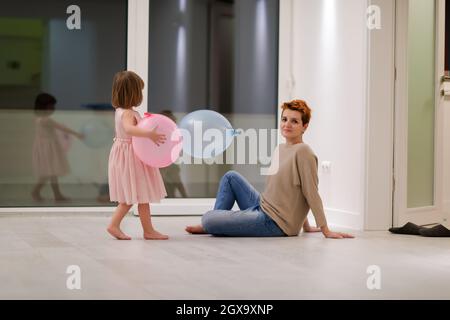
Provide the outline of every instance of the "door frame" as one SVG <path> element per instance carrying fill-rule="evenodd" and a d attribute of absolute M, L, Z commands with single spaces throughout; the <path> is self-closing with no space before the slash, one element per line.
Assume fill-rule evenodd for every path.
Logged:
<path fill-rule="evenodd" d="M 396 68 L 395 95 L 395 109 L 394 113 L 395 125 L 394 152 L 393 221 L 393 226 L 401 226 L 407 222 L 411 222 L 421 225 L 438 223 L 442 220 L 443 200 L 443 181 L 442 177 L 443 167 L 443 120 L 442 113 L 443 99 L 440 94 L 441 86 L 441 77 L 444 73 L 445 9 L 445 0 L 436 0 L 435 12 L 436 16 L 435 73 L 435 125 L 434 190 L 434 205 L 417 208 L 407 208 L 407 179 L 408 131 L 408 62 L 407 57 L 408 35 L 408 24 L 409 0 L 396 0 L 396 48 L 395 52 Z"/>

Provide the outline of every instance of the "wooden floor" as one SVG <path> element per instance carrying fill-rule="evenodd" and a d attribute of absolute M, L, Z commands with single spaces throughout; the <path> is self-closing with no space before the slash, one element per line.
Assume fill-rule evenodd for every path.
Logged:
<path fill-rule="evenodd" d="M 160 231 L 168 233 L 172 238 L 168 241 L 143 241 L 138 218 L 130 216 L 125 219 L 123 229 L 135 239 L 131 241 L 114 241 L 104 230 L 110 218 L 79 215 L 50 217 L 0 216 L 0 299 L 450 299 L 450 239 L 437 239 L 409 236 L 392 235 L 387 232 L 355 232 L 357 238 L 352 240 L 325 240 L 321 234 L 302 234 L 298 237 L 284 238 L 217 238 L 206 235 L 198 236 L 189 235 L 184 232 L 184 225 L 198 222 L 200 217 L 155 217 L 154 222 Z M 66 284 L 68 276 L 66 272 L 69 265 L 78 265 L 81 269 L 81 290 L 68 290 Z M 381 290 L 369 290 L 366 283 L 369 276 L 366 269 L 371 265 L 379 265 L 381 273 Z"/>

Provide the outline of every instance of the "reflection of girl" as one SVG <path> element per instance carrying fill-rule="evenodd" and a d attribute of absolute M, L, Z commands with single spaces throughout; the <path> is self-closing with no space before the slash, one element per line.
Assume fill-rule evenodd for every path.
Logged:
<path fill-rule="evenodd" d="M 33 169 L 35 175 L 37 176 L 38 180 L 32 191 L 32 196 L 34 200 L 39 201 L 43 200 L 40 193 L 42 188 L 48 180 L 50 180 L 55 200 L 60 201 L 68 200 L 60 191 L 57 177 L 65 175 L 69 172 L 69 165 L 63 148 L 57 134 L 57 130 L 76 136 L 81 139 L 82 135 L 70 129 L 55 121 L 50 117 L 55 109 L 56 99 L 52 96 L 45 93 L 41 93 L 36 97 L 35 104 L 35 138 L 32 151 Z"/>

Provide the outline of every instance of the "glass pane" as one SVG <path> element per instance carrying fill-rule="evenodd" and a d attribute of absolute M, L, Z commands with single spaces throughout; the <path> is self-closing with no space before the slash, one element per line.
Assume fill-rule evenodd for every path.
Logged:
<path fill-rule="evenodd" d="M 27 0 L 1 1 L 0 8 L 0 149 L 2 153 L 0 159 L 0 206 L 84 206 L 109 205 L 107 181 L 107 163 L 113 136 L 113 109 L 110 104 L 112 76 L 126 67 L 127 0 L 116 0 L 76 1 L 76 7 L 68 8 L 71 2 L 56 0 L 28 1 Z M 79 139 L 80 133 L 84 140 Z"/>
<path fill-rule="evenodd" d="M 429 206 L 434 204 L 434 145 L 435 123 L 435 1 L 409 0 L 408 74 L 408 183 L 407 204 L 408 208 Z"/>
<path fill-rule="evenodd" d="M 179 123 L 185 115 L 193 111 L 204 109 L 214 110 L 227 118 L 235 129 L 242 129 L 241 133 L 221 157 L 223 164 L 208 164 L 200 159 L 200 164 L 183 162 L 161 170 L 169 197 L 215 197 L 219 180 L 227 170 L 236 170 L 242 173 L 260 192 L 264 185 L 265 176 L 261 175 L 260 169 L 266 166 L 266 160 L 263 154 L 270 155 L 276 143 L 276 133 L 270 129 L 276 129 L 278 68 L 278 0 L 221 1 L 217 0 L 150 0 L 149 45 L 149 109 L 153 112 L 169 114 Z M 247 139 L 247 149 L 238 148 L 239 139 Z M 266 140 L 258 138 L 258 143 L 254 143 L 254 134 L 265 136 Z"/>

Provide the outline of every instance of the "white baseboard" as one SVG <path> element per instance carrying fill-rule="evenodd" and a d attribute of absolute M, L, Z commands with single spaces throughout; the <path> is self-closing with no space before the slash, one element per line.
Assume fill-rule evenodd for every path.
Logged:
<path fill-rule="evenodd" d="M 167 216 L 183 216 L 202 215 L 206 212 L 213 209 L 215 201 L 215 198 L 206 198 L 202 199 L 165 199 L 161 201 L 161 203 L 152 204 L 151 207 L 152 215 Z M 134 215 L 138 215 L 137 206 L 134 206 L 132 209 Z"/>
<path fill-rule="evenodd" d="M 355 230 L 363 230 L 363 221 L 361 213 L 348 211 L 332 208 L 325 208 L 325 211 L 328 224 L 333 227 L 338 228 L 348 229 Z M 310 221 L 312 222 L 313 218 L 311 216 Z M 314 225 L 314 223 L 311 224 Z"/>

